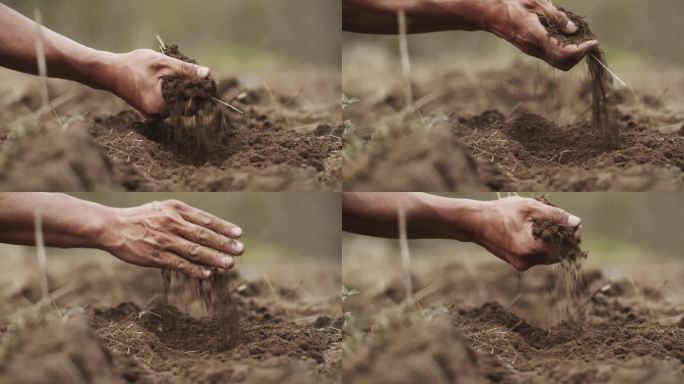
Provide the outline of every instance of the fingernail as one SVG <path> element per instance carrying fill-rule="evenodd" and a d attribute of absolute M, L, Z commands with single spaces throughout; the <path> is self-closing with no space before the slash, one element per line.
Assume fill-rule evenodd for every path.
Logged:
<path fill-rule="evenodd" d="M 244 247 L 244 246 L 241 242 L 237 241 L 234 244 L 233 249 L 236 253 L 240 253 L 243 251 Z"/>
<path fill-rule="evenodd" d="M 573 22 L 570 20 L 569 19 L 566 25 L 566 31 L 569 33 L 573 33 L 577 32 L 577 28 L 578 29 L 574 22 Z"/>
<path fill-rule="evenodd" d="M 581 221 L 579 218 L 573 215 L 570 215 L 568 219 L 568 224 L 573 228 L 579 225 Z"/>
<path fill-rule="evenodd" d="M 225 268 L 229 268 L 232 266 L 233 262 L 233 261 L 232 257 L 226 256 L 225 255 L 222 259 L 222 263 L 224 267 Z"/>
<path fill-rule="evenodd" d="M 231 235 L 238 237 L 242 235 L 242 229 L 238 227 L 233 227 L 230 231 Z"/>
<path fill-rule="evenodd" d="M 207 269 L 204 269 L 202 273 L 205 278 L 209 277 L 211 275 L 211 271 Z"/>
<path fill-rule="evenodd" d="M 203 66 L 198 66 L 197 71 L 197 73 L 198 77 L 203 78 L 209 77 L 208 76 L 211 70 L 207 67 Z"/>

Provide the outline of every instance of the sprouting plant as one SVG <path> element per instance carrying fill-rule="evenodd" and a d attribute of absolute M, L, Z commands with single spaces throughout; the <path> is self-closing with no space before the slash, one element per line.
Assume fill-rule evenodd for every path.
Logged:
<path fill-rule="evenodd" d="M 343 302 L 347 299 L 352 296 L 360 293 L 359 291 L 352 288 L 351 289 L 344 286 L 342 287 L 341 298 Z"/>
<path fill-rule="evenodd" d="M 343 92 L 341 100 L 341 106 L 343 110 L 345 109 L 349 106 L 360 101 L 361 100 L 353 97 L 349 97 L 345 94 Z"/>
<path fill-rule="evenodd" d="M 350 120 L 344 120 L 342 123 L 343 131 L 343 135 L 346 136 L 351 135 L 353 132 L 355 127 L 352 121 Z"/>
<path fill-rule="evenodd" d="M 343 329 L 349 329 L 353 324 L 355 320 L 355 318 L 351 312 L 347 311 L 342 314 L 344 320 L 343 325 L 342 324 Z"/>

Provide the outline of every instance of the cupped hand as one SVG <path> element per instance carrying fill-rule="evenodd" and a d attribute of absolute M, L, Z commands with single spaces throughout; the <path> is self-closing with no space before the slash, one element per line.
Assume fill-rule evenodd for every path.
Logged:
<path fill-rule="evenodd" d="M 579 239 L 581 235 L 582 227 L 580 219 L 559 208 L 550 206 L 529 198 L 513 197 L 509 197 L 486 203 L 480 215 L 476 238 L 476 242 L 520 271 L 524 271 L 535 265 L 542 264 L 552 264 L 558 262 L 548 245 L 532 236 L 532 228 L 534 220 L 549 220 L 561 225 L 567 226 L 575 229 L 575 235 Z"/>
<path fill-rule="evenodd" d="M 204 279 L 210 276 L 212 268 L 231 269 L 235 263 L 234 257 L 243 254 L 244 245 L 237 239 L 242 235 L 242 231 L 238 226 L 176 200 L 154 202 L 142 206 L 115 210 L 102 236 L 102 248 L 125 262 L 142 266 L 174 270 L 196 278 Z"/>
<path fill-rule="evenodd" d="M 193 78 L 207 78 L 210 72 L 209 68 L 186 62 L 170 57 L 149 49 L 141 49 L 127 53 L 114 55 L 109 72 L 109 78 L 110 90 L 146 116 L 151 117 L 157 116 L 161 112 L 164 102 L 162 95 L 161 85 L 164 77 Z"/>
<path fill-rule="evenodd" d="M 550 35 L 542 24 L 538 15 L 544 15 L 562 32 L 569 35 L 577 32 L 577 26 L 569 19 L 565 13 L 559 10 L 548 0 L 499 0 L 491 3 L 486 16 L 485 28 L 508 41 L 527 54 L 541 59 L 553 66 L 564 71 L 568 71 L 578 63 L 592 49 L 598 46 L 598 41 L 594 40 L 587 41 L 578 45 L 572 44 L 562 47 L 558 40 Z"/>

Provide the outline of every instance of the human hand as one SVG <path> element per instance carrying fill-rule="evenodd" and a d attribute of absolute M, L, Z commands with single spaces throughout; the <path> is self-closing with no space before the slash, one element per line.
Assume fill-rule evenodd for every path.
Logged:
<path fill-rule="evenodd" d="M 558 262 L 548 245 L 532 236 L 533 220 L 538 219 L 550 220 L 558 224 L 574 228 L 576 237 L 580 238 L 582 229 L 581 220 L 559 208 L 550 206 L 530 198 L 508 197 L 496 201 L 486 202 L 478 216 L 478 222 L 476 226 L 476 242 L 497 256 L 510 264 L 519 271 L 524 271 L 535 265 L 542 264 L 552 264 Z"/>
<path fill-rule="evenodd" d="M 100 247 L 123 261 L 136 265 L 174 270 L 196 278 L 204 279 L 210 276 L 212 267 L 230 269 L 235 265 L 234 257 L 242 254 L 244 247 L 238 239 L 243 231 L 237 226 L 203 211 L 194 208 L 180 201 L 170 200 L 162 202 L 154 202 L 139 207 L 120 209 L 114 209 L 108 218 L 106 227 L 99 240 Z"/>
<path fill-rule="evenodd" d="M 564 71 L 568 71 L 573 67 L 592 49 L 598 46 L 598 41 L 592 40 L 576 45 L 561 46 L 556 38 L 551 37 L 539 19 L 538 14 L 544 15 L 564 33 L 570 35 L 577 32 L 577 26 L 561 11 L 551 4 L 550 0 L 498 0 L 492 2 L 486 9 L 484 28 L 508 41 L 527 54 L 541 59 L 553 66 Z"/>
<path fill-rule="evenodd" d="M 207 78 L 210 72 L 209 68 L 182 61 L 148 49 L 140 49 L 128 53 L 112 55 L 107 76 L 108 89 L 120 97 L 139 111 L 149 117 L 158 115 L 162 109 L 164 102 L 161 88 L 163 77 L 198 78 Z"/>

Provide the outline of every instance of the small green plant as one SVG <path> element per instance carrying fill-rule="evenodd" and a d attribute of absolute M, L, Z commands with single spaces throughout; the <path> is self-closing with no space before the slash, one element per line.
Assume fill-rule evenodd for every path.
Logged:
<path fill-rule="evenodd" d="M 351 289 L 346 287 L 347 286 L 343 286 L 342 289 L 341 296 L 342 302 L 346 301 L 348 298 L 352 296 L 360 293 L 359 291 L 352 288 Z"/>
<path fill-rule="evenodd" d="M 353 97 L 349 97 L 345 94 L 343 92 L 341 100 L 341 106 L 343 110 L 350 106 L 351 105 L 356 103 L 360 101 L 361 100 Z"/>

